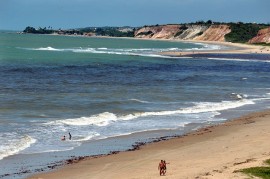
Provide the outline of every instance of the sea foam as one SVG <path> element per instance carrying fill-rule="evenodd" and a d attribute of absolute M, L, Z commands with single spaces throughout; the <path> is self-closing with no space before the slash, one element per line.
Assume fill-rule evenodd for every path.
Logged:
<path fill-rule="evenodd" d="M 16 137 L 16 136 L 8 140 L 9 141 L 5 143 L 5 142 L 4 138 L 6 138 L 5 136 L 1 141 L 2 143 L 0 147 L 0 160 L 8 156 L 16 154 L 21 151 L 31 146 L 31 144 L 35 143 L 36 141 L 37 140 L 28 135 L 26 135 L 20 138 Z M 13 136 L 16 134 L 7 134 L 8 136 L 12 135 Z"/>
<path fill-rule="evenodd" d="M 113 113 L 107 112 L 102 113 L 90 116 L 91 117 L 83 117 L 71 119 L 67 119 L 50 122 L 46 124 L 64 124 L 74 126 L 84 126 L 91 125 L 102 126 L 106 126 L 114 122 L 119 121 L 123 121 L 132 120 L 143 117 L 156 116 L 167 116 L 181 114 L 188 114 L 209 113 L 213 113 L 216 115 L 220 114 L 219 111 L 236 108 L 239 107 L 250 104 L 255 104 L 252 100 L 244 99 L 239 99 L 241 100 L 233 101 L 211 102 L 202 102 L 194 103 L 194 105 L 190 107 L 178 109 L 179 110 L 165 111 L 145 112 L 135 113 L 124 115 L 118 115 Z"/>
<path fill-rule="evenodd" d="M 97 48 L 87 47 L 79 47 L 62 49 L 58 48 L 49 47 L 31 48 L 27 48 L 26 50 L 48 51 L 57 51 L 66 52 L 83 53 L 104 54 L 118 55 L 139 56 L 147 57 L 164 58 L 177 58 L 179 57 L 174 57 L 162 55 L 160 55 L 161 52 L 178 51 L 184 51 L 205 50 L 216 50 L 221 48 L 221 46 L 208 44 L 196 44 L 202 46 L 199 48 L 179 48 L 175 47 L 165 48 L 119 48 L 111 48 L 101 47 Z"/>
<path fill-rule="evenodd" d="M 115 114 L 107 112 L 106 112 L 99 114 L 88 117 L 84 117 L 71 119 L 60 120 L 51 122 L 49 122 L 49 124 L 58 123 L 62 123 L 68 125 L 83 126 L 88 125 L 105 126 L 112 122 L 117 120 L 117 116 Z"/>

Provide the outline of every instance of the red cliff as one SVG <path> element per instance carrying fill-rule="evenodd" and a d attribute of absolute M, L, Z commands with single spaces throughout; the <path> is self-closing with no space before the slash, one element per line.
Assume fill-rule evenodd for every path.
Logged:
<path fill-rule="evenodd" d="M 256 36 L 250 40 L 249 39 L 249 43 L 270 43 L 270 27 L 264 29 L 262 29 L 258 32 L 257 36 Z"/>
<path fill-rule="evenodd" d="M 211 41 L 225 41 L 225 35 L 231 32 L 231 30 L 229 26 L 227 25 L 211 25 L 203 34 L 194 38 L 194 40 Z"/>

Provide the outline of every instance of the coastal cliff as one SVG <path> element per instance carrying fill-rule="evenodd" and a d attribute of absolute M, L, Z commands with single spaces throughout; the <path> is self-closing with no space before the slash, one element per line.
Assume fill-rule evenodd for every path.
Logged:
<path fill-rule="evenodd" d="M 138 38 L 151 39 L 170 39 L 189 40 L 212 41 L 223 41 L 236 42 L 247 43 L 245 42 L 252 43 L 270 43 L 270 27 L 265 25 L 263 26 L 255 24 L 231 23 L 233 24 L 192 24 L 170 25 L 166 25 L 146 26 L 142 28 L 137 29 L 134 34 L 134 37 Z"/>
<path fill-rule="evenodd" d="M 154 39 L 187 40 L 210 41 L 224 41 L 236 43 L 252 43 L 256 44 L 260 43 L 269 44 L 270 42 L 270 24 L 245 23 L 241 22 L 234 23 L 234 22 L 229 23 L 225 23 L 215 22 L 208 20 L 207 22 L 199 21 L 194 23 L 176 24 L 159 25 L 139 27 L 130 27 L 126 26 L 122 27 L 89 27 L 76 29 L 62 30 L 54 30 L 50 27 L 46 28 L 47 27 L 36 29 L 28 26 L 22 33 L 45 34 L 72 35 L 95 36 L 118 37 L 131 37 L 147 39 Z"/>
<path fill-rule="evenodd" d="M 170 39 L 174 38 L 174 37 L 180 30 L 181 25 L 160 25 L 162 26 L 156 25 L 158 26 L 150 26 L 144 27 L 136 31 L 135 32 L 135 37 L 139 38 L 143 38 L 160 39 Z"/>
<path fill-rule="evenodd" d="M 270 42 L 270 27 L 268 28 L 262 29 L 258 32 L 257 36 L 256 36 L 250 40 L 249 39 L 249 43 L 265 43 L 269 44 Z"/>
<path fill-rule="evenodd" d="M 211 25 L 202 35 L 198 36 L 195 37 L 194 40 L 211 41 L 225 41 L 225 35 L 231 32 L 231 30 L 229 26 L 227 25 Z"/>
<path fill-rule="evenodd" d="M 160 26 L 149 26 L 138 29 L 135 33 L 135 37 L 140 38 L 161 39 L 171 39 L 192 40 L 213 41 L 225 41 L 225 37 L 224 36 L 229 33 L 230 33 L 230 29 L 228 25 L 213 25 L 209 26 L 203 25 L 162 25 Z"/>
<path fill-rule="evenodd" d="M 207 30 L 208 27 L 204 25 L 185 25 L 184 26 L 183 25 L 178 33 L 178 35 L 174 38 L 178 39 L 185 40 L 191 40 L 193 39 Z"/>

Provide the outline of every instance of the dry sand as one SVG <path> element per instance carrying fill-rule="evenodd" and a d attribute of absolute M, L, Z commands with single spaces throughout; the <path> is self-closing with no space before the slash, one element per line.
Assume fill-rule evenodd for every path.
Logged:
<path fill-rule="evenodd" d="M 240 169 L 253 166 L 263 165 L 263 161 L 270 158 L 270 144 L 269 140 L 270 136 L 270 111 L 254 113 L 216 126 L 211 126 L 191 133 L 181 137 L 156 143 L 152 143 L 144 146 L 139 150 L 128 152 L 121 152 L 118 154 L 98 158 L 86 159 L 75 164 L 67 165 L 62 168 L 55 171 L 30 177 L 32 179 L 87 179 L 91 178 L 108 179 L 134 179 L 136 178 L 151 179 L 159 178 L 158 163 L 162 158 L 171 164 L 167 164 L 167 175 L 160 178 L 181 179 L 192 178 L 214 178 L 219 179 L 226 178 L 249 178 L 245 175 L 234 171 Z"/>
<path fill-rule="evenodd" d="M 226 42 L 207 41 L 184 41 L 180 40 L 178 41 L 185 42 L 200 43 L 204 43 L 211 44 L 229 46 L 234 48 L 232 49 L 226 49 L 214 50 L 196 51 L 185 51 L 181 52 L 177 51 L 173 52 L 164 52 L 160 53 L 163 55 L 176 56 L 187 56 L 197 54 L 270 54 L 270 46 L 255 45 L 247 44 L 234 43 Z"/>

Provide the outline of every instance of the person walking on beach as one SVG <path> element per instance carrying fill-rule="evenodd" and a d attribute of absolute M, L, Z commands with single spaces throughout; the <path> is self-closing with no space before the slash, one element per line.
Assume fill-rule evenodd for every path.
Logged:
<path fill-rule="evenodd" d="M 70 141 L 72 137 L 69 131 L 69 139 Z"/>
<path fill-rule="evenodd" d="M 164 169 L 163 173 L 165 174 L 166 172 L 166 168 L 167 170 L 166 165 L 166 164 L 170 164 L 165 162 L 167 161 L 163 160 L 163 171 Z"/>
<path fill-rule="evenodd" d="M 160 176 L 165 174 L 164 171 L 164 163 L 162 159 L 158 166 L 158 170 L 160 171 Z"/>

